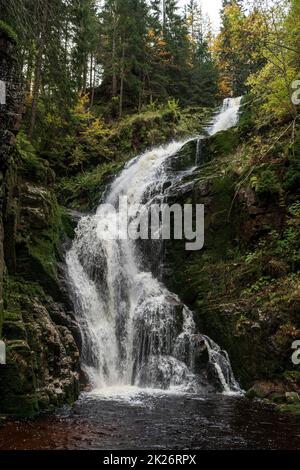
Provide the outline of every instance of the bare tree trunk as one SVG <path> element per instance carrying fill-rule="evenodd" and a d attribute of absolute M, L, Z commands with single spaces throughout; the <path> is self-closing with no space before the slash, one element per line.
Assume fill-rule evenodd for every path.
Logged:
<path fill-rule="evenodd" d="M 140 112 L 142 107 L 144 94 L 145 90 L 145 84 L 146 78 L 144 74 L 143 75 L 142 80 L 142 84 L 141 88 L 139 92 L 138 107 L 138 111 Z"/>
<path fill-rule="evenodd" d="M 38 43 L 38 49 L 36 61 L 35 72 L 35 76 L 33 90 L 33 96 L 32 101 L 30 122 L 28 134 L 30 141 L 32 138 L 36 121 L 37 107 L 41 82 L 42 71 L 43 57 L 44 49 L 46 41 L 46 34 L 48 15 L 48 3 L 46 3 L 43 16 L 40 35 Z"/>
<path fill-rule="evenodd" d="M 87 78 L 87 69 L 88 57 L 86 56 L 84 57 L 83 74 L 83 85 L 82 90 L 84 94 L 86 92 Z"/>
<path fill-rule="evenodd" d="M 90 61 L 90 76 L 89 81 L 90 89 L 92 89 L 93 83 L 93 66 L 94 58 L 92 53 L 91 52 Z"/>
<path fill-rule="evenodd" d="M 162 9 L 162 14 L 163 18 L 162 25 L 162 30 L 163 34 L 165 33 L 166 17 L 166 4 L 165 0 L 163 0 Z"/>
<path fill-rule="evenodd" d="M 27 60 L 27 68 L 25 82 L 25 91 L 26 95 L 30 95 L 31 94 L 32 86 L 33 66 L 32 55 L 32 48 L 29 49 Z"/>
<path fill-rule="evenodd" d="M 68 19 L 65 23 L 64 40 L 64 61 L 65 69 L 67 72 L 68 68 L 68 51 L 69 33 L 69 23 Z"/>
<path fill-rule="evenodd" d="M 93 74 L 93 79 L 91 95 L 90 106 L 91 107 L 93 106 L 95 90 L 96 73 L 96 64 L 94 59 Z"/>
<path fill-rule="evenodd" d="M 115 96 L 117 95 L 117 86 L 116 67 L 116 45 L 115 30 L 115 26 L 114 29 L 113 35 L 112 50 L 112 95 Z"/>
<path fill-rule="evenodd" d="M 120 85 L 120 89 L 119 108 L 119 118 L 123 117 L 122 116 L 123 108 L 123 100 L 124 82 L 124 70 L 125 52 L 125 45 L 123 42 L 122 55 L 121 70 Z"/>

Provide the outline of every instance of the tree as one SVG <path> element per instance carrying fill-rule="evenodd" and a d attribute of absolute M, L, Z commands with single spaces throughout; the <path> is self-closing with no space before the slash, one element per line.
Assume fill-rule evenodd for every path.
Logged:
<path fill-rule="evenodd" d="M 140 107 L 143 99 L 146 77 L 147 36 L 148 30 L 148 7 L 146 1 L 142 0 L 106 0 L 101 17 L 101 37 L 102 51 L 100 52 L 103 69 L 103 82 L 101 88 L 105 96 L 114 98 L 118 95 L 119 110 L 118 113 L 120 117 L 123 111 L 123 105 L 131 107 Z"/>
<path fill-rule="evenodd" d="M 190 0 L 186 9 L 186 20 L 189 36 L 190 49 L 189 53 L 188 86 L 187 103 L 197 103 L 205 105 L 209 105 L 213 104 L 218 91 L 217 84 L 217 72 L 215 67 L 210 49 L 211 29 L 210 21 L 208 16 L 203 14 L 201 4 L 196 0 Z"/>
<path fill-rule="evenodd" d="M 293 0 L 289 0 L 269 3 L 265 1 L 261 0 L 255 3 L 263 19 L 263 34 L 260 43 L 260 53 L 264 60 L 264 66 L 249 77 L 248 81 L 252 94 L 262 102 L 258 116 L 262 119 L 284 119 L 297 116 L 297 109 L 292 99 L 293 90 L 292 85 L 295 80 L 300 78 L 299 67 L 299 37 L 300 29 L 299 25 L 300 17 L 300 12 L 299 3 Z"/>
<path fill-rule="evenodd" d="M 246 88 L 245 84 L 249 75 L 257 70 L 262 64 L 262 59 L 258 53 L 260 45 L 262 31 L 261 24 L 261 17 L 258 11 L 253 11 L 250 15 L 246 15 L 243 9 L 243 2 L 235 0 L 224 0 L 223 7 L 221 15 L 222 19 L 222 25 L 220 33 L 217 37 L 214 44 L 214 52 L 219 71 L 220 80 L 219 85 L 221 93 L 226 96 L 233 95 L 240 95 L 246 92 Z"/>
<path fill-rule="evenodd" d="M 77 90 L 84 93 L 89 83 L 90 87 L 92 86 L 92 81 L 91 76 L 93 68 L 93 62 L 98 45 L 99 31 L 99 25 L 96 10 L 95 0 L 73 0 L 72 5 L 73 40 L 72 54 L 71 58 L 72 62 L 72 68 L 74 81 L 76 85 Z M 88 74 L 88 68 L 90 68 L 90 74 Z"/>

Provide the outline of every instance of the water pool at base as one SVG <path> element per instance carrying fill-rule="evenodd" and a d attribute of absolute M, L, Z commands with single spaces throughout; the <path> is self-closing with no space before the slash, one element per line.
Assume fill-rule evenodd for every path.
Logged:
<path fill-rule="evenodd" d="M 218 449 L 300 449 L 300 420 L 289 415 L 281 414 L 268 405 L 258 401 L 251 401 L 242 396 L 228 396 L 214 393 L 210 396 L 201 396 L 177 392 L 150 391 L 129 387 L 118 389 L 107 389 L 90 393 L 83 393 L 78 401 L 71 407 L 63 407 L 53 414 L 44 415 L 34 420 L 24 421 L 9 421 L 0 428 L 0 449 L 51 449 L 116 450 L 149 449 L 153 450 L 166 449 L 176 450 L 193 449 L 211 450 Z"/>

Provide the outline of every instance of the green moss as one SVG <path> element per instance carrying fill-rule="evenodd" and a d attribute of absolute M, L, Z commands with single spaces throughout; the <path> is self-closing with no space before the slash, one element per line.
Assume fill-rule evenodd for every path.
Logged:
<path fill-rule="evenodd" d="M 20 417 L 33 416 L 43 409 L 52 410 L 54 406 L 73 401 L 77 396 L 76 385 L 72 384 L 66 386 L 63 394 L 58 398 L 55 392 L 50 393 L 51 388 L 47 388 L 48 378 L 44 370 L 45 367 L 52 371 L 53 363 L 59 352 L 59 347 L 49 335 L 49 330 L 46 323 L 44 331 L 42 319 L 35 317 L 40 314 L 44 315 L 47 321 L 46 309 L 51 316 L 52 298 L 45 294 L 40 284 L 32 282 L 25 281 L 19 277 L 5 277 L 5 315 L 4 328 L 7 357 L 7 363 L 4 367 L 0 367 L 0 412 Z M 77 352 L 75 344 L 65 345 L 67 355 L 73 355 Z M 59 379 L 59 374 L 57 370 L 53 375 Z M 43 339 L 43 331 L 47 333 Z"/>
<path fill-rule="evenodd" d="M 44 283 L 49 280 L 49 282 L 57 281 L 57 263 L 56 259 L 57 241 L 57 233 L 43 231 L 40 236 L 32 240 L 28 247 L 28 253 L 31 258 L 31 264 L 35 271 L 35 275 L 39 275 L 41 281 Z"/>
<path fill-rule="evenodd" d="M 7 341 L 7 352 L 11 354 L 10 355 L 9 357 L 11 357 L 13 352 L 16 351 L 23 354 L 26 356 L 30 355 L 30 349 L 26 341 L 21 339 L 13 339 L 15 340 L 11 340 Z M 10 360 L 7 361 L 10 362 Z"/>
<path fill-rule="evenodd" d="M 271 398 L 272 402 L 276 404 L 284 404 L 286 400 L 285 395 L 283 395 L 278 393 L 274 393 Z"/>
<path fill-rule="evenodd" d="M 57 261 L 60 256 L 61 244 L 66 234 L 65 229 L 66 217 L 62 208 L 59 207 L 52 192 L 48 191 L 43 194 L 43 199 L 37 201 L 40 216 L 37 219 L 35 213 L 31 214 L 30 207 L 26 215 L 25 224 L 23 224 L 22 229 L 18 232 L 17 245 L 19 260 L 19 271 L 21 275 L 31 281 L 38 279 L 39 283 L 52 295 L 59 296 L 59 288 L 57 284 Z"/>
<path fill-rule="evenodd" d="M 24 418 L 26 417 L 30 418 L 35 416 L 39 411 L 38 401 L 36 395 L 31 395 L 25 394 L 27 395 L 10 395 L 3 398 L 0 403 L 0 413 L 3 415 L 7 415 Z"/>
<path fill-rule="evenodd" d="M 0 32 L 3 32 L 12 42 L 17 43 L 18 41 L 18 37 L 16 33 L 13 28 L 2 20 L 0 20 Z"/>
<path fill-rule="evenodd" d="M 47 176 L 50 170 L 47 162 L 37 156 L 36 151 L 23 130 L 18 133 L 16 140 L 16 147 L 15 151 L 18 162 L 18 170 L 22 176 L 27 180 L 36 180 L 40 183 L 47 180 Z"/>
<path fill-rule="evenodd" d="M 62 203 L 74 209 L 87 210 L 96 207 L 99 203 L 102 194 L 108 183 L 117 172 L 121 169 L 124 164 L 123 162 L 111 162 L 100 165 L 93 170 L 89 172 L 75 176 L 71 178 L 64 178 L 59 181 L 58 188 L 59 198 Z"/>
<path fill-rule="evenodd" d="M 299 309 L 299 217 L 298 198 L 288 196 L 285 207 L 281 190 L 278 198 L 257 198 L 258 193 L 249 189 L 249 181 L 245 176 L 252 168 L 251 159 L 263 154 L 282 130 L 269 130 L 267 135 L 245 138 L 244 131 L 232 129 L 203 140 L 202 153 L 204 163 L 200 169 L 192 192 L 172 202 L 205 203 L 205 238 L 204 247 L 200 252 L 188 253 L 181 241 L 166 242 L 167 275 L 165 281 L 172 290 L 180 294 L 182 300 L 194 310 L 198 330 L 211 337 L 229 353 L 235 374 L 244 388 L 250 388 L 256 379 L 283 381 L 293 390 L 297 378 L 291 375 L 288 381 L 282 374 L 291 366 L 291 346 L 293 339 L 300 335 Z M 271 162 L 252 171 L 252 176 L 257 173 L 262 182 L 261 189 L 274 193 L 273 188 L 279 191 L 282 176 L 280 164 Z M 282 147 L 275 149 L 277 158 L 284 158 Z M 190 145 L 185 149 L 194 158 L 194 147 Z M 264 171 L 270 166 L 274 180 Z M 184 155 L 182 163 L 188 162 L 188 155 Z M 279 402 L 282 397 L 275 397 Z"/>
<path fill-rule="evenodd" d="M 33 299 L 36 297 L 43 298 L 45 295 L 43 290 L 39 283 L 35 282 L 29 282 L 19 277 L 9 276 L 5 276 L 4 281 L 4 303 L 6 310 L 5 316 L 9 319 L 13 319 L 20 320 L 22 315 L 20 306 L 27 299 Z"/>
<path fill-rule="evenodd" d="M 226 131 L 220 132 L 209 138 L 205 140 L 204 145 L 205 160 L 208 160 L 221 157 L 223 156 L 227 156 L 233 153 L 236 149 L 239 143 L 239 134 L 237 128 L 233 128 Z"/>
<path fill-rule="evenodd" d="M 60 207 L 59 210 L 60 210 L 61 218 L 61 222 L 63 230 L 63 232 L 68 238 L 73 239 L 75 234 L 76 222 L 73 221 L 71 217 L 66 211 L 64 208 Z"/>
<path fill-rule="evenodd" d="M 298 382 L 300 385 L 300 371 L 295 371 L 295 370 L 293 371 L 285 371 L 283 375 L 283 378 L 289 382 Z"/>
<path fill-rule="evenodd" d="M 26 334 L 26 330 L 22 319 L 18 320 L 12 320 L 4 318 L 3 329 L 3 337 L 6 339 L 17 339 L 26 340 L 27 338 Z"/>
<path fill-rule="evenodd" d="M 16 339 L 12 341 L 6 339 L 7 364 L 1 370 L 0 392 L 1 402 L 5 397 L 17 395 L 32 394 L 35 386 L 35 379 L 32 366 L 32 354 L 30 348 L 25 340 Z"/>
<path fill-rule="evenodd" d="M 284 413 L 289 413 L 294 415 L 300 418 L 300 403 L 297 403 L 293 404 L 285 404 L 279 405 L 277 409 L 281 412 Z"/>
<path fill-rule="evenodd" d="M 60 179 L 57 185 L 59 200 L 62 205 L 75 209 L 90 210 L 96 207 L 106 186 L 110 180 L 122 167 L 126 161 L 152 146 L 164 143 L 175 137 L 181 137 L 195 132 L 199 133 L 210 113 L 211 109 L 198 108 L 183 110 L 179 109 L 177 103 L 169 103 L 158 108 L 154 106 L 132 115 L 127 115 L 122 119 L 111 124 L 107 127 L 102 139 L 105 143 L 105 147 L 109 148 L 109 154 L 102 153 L 98 144 L 98 154 L 92 158 L 90 154 L 85 155 L 80 173 L 72 174 Z M 72 163 L 68 167 L 72 169 Z"/>

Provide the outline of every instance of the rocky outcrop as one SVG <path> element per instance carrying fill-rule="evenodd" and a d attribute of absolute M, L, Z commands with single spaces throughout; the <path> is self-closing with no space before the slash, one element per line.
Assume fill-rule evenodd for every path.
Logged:
<path fill-rule="evenodd" d="M 54 189 L 54 174 L 47 163 L 38 158 L 23 133 L 17 134 L 20 124 L 22 111 L 22 93 L 19 87 L 19 76 L 13 56 L 14 40 L 8 31 L 0 31 L 0 80 L 4 81 L 6 86 L 6 103 L 1 105 L 0 130 L 0 329 L 0 339 L 5 341 L 7 361 L 6 365 L 0 365 L 0 414 L 11 414 L 17 416 L 33 416 L 38 412 L 76 399 L 79 390 L 79 353 L 74 337 L 77 333 L 72 311 L 60 282 L 59 261 L 61 257 L 60 249 L 64 236 L 63 213 L 56 200 Z"/>
<path fill-rule="evenodd" d="M 22 292 L 22 300 L 18 307 L 24 310 L 5 311 L 3 330 L 7 348 L 7 365 L 1 369 L 0 395 L 1 399 L 0 409 L 1 413 L 25 416 L 32 416 L 44 409 L 49 409 L 61 404 L 74 401 L 78 392 L 78 360 L 79 354 L 73 337 L 68 327 L 55 324 L 51 317 L 51 310 L 57 308 L 62 308 L 49 299 L 42 299 L 41 295 L 31 298 Z"/>
<path fill-rule="evenodd" d="M 15 40 L 11 37 L 7 31 L 0 29 L 0 79 L 1 83 L 0 110 L 1 110 L 0 117 L 0 335 L 3 316 L 1 313 L 3 310 L 3 285 L 4 263 L 4 236 L 3 217 L 6 179 L 6 175 L 10 165 L 11 153 L 11 149 L 15 142 L 15 136 L 20 124 L 20 118 L 22 111 L 22 105 L 21 92 L 18 83 L 18 73 L 16 69 L 16 64 L 13 55 Z"/>
<path fill-rule="evenodd" d="M 249 184 L 237 185 L 238 175 L 235 171 L 234 159 L 240 157 L 239 130 L 230 130 L 205 140 L 202 147 L 203 166 L 180 188 L 173 193 L 171 202 L 188 203 L 201 203 L 205 205 L 205 246 L 200 252 L 186 252 L 183 241 L 175 240 L 166 243 L 163 280 L 172 291 L 178 293 L 183 301 L 195 312 L 195 319 L 200 331 L 213 338 L 220 346 L 228 351 L 235 374 L 244 389 L 254 386 L 251 393 L 271 397 L 280 395 L 284 401 L 286 392 L 299 392 L 299 367 L 294 366 L 291 359 L 292 352 L 291 347 L 293 341 L 300 338 L 299 307 L 299 275 L 291 262 L 278 252 L 281 246 L 286 247 L 289 239 L 278 243 L 271 238 L 285 232 L 286 210 L 275 197 L 259 197 Z M 194 160 L 196 145 L 190 142 L 182 152 L 180 171 Z M 299 220 L 289 217 L 289 228 Z M 264 388 L 264 392 L 257 392 L 259 383 L 259 389 Z"/>
<path fill-rule="evenodd" d="M 42 186 L 43 180 L 36 182 L 23 180 L 22 176 L 15 173 L 18 190 L 7 194 L 5 218 L 11 222 L 5 226 L 9 232 L 9 242 L 4 244 L 6 265 L 3 329 L 2 333 L 7 349 L 7 364 L 0 367 L 0 413 L 31 416 L 44 409 L 48 409 L 61 404 L 74 401 L 79 393 L 79 352 L 73 336 L 78 336 L 76 324 L 60 283 L 60 273 L 58 267 L 59 249 L 62 242 L 63 230 L 60 211 L 51 186 Z"/>

